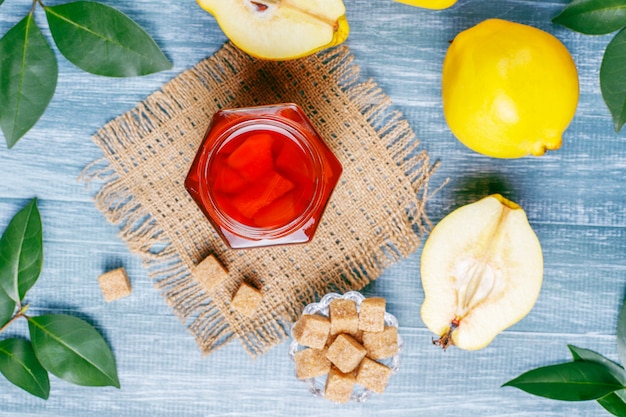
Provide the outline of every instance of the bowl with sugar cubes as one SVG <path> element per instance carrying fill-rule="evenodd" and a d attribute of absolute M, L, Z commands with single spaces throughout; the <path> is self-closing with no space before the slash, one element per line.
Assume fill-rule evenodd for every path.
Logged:
<path fill-rule="evenodd" d="M 383 394 L 392 377 L 399 369 L 401 352 L 403 343 L 398 331 L 398 320 L 386 310 L 385 298 L 378 297 L 365 297 L 357 291 L 350 291 L 342 295 L 335 293 L 326 294 L 318 303 L 309 304 L 291 328 L 292 341 L 289 347 L 289 354 L 294 363 L 296 378 L 305 382 L 312 394 L 326 399 L 335 403 L 364 402 L 374 394 Z"/>

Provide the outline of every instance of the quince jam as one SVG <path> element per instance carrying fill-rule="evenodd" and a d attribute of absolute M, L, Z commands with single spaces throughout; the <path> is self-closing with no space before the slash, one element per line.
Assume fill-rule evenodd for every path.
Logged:
<path fill-rule="evenodd" d="M 279 130 L 272 130 L 270 125 L 266 126 L 261 125 L 239 135 L 222 146 L 209 168 L 208 179 L 216 206 L 232 218 L 249 227 L 272 228 L 287 224 L 303 212 L 312 199 L 315 176 L 312 162 L 299 144 Z"/>
<path fill-rule="evenodd" d="M 341 174 L 341 165 L 298 106 L 294 103 L 219 111 L 215 114 L 185 181 L 186 188 L 226 243 L 232 248 L 243 248 L 291 243 L 304 243 L 312 239 L 328 200 Z"/>

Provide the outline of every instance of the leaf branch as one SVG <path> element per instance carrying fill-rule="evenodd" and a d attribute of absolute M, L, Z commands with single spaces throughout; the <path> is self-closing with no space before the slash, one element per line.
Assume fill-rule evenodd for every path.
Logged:
<path fill-rule="evenodd" d="M 619 132 L 626 122 L 626 78 L 625 74 L 626 62 L 624 52 L 626 45 L 626 5 L 624 0 L 574 0 L 560 12 L 553 20 L 554 23 L 560 24 L 576 32 L 591 35 L 598 35 L 607 34 L 619 31 L 606 47 L 603 57 L 600 70 L 600 85 L 603 98 L 612 116 L 615 131 Z"/>
<path fill-rule="evenodd" d="M 615 416 L 626 417 L 626 374 L 623 367 L 600 354 L 591 350 L 568 345 L 573 358 L 572 362 L 563 363 L 537 368 L 526 372 L 502 385 L 517 388 L 531 394 L 547 398 L 566 401 L 576 401 L 595 400 L 607 411 Z M 626 358 L 626 300 L 622 305 L 618 319 L 617 334 L 618 353 L 622 361 Z"/>
<path fill-rule="evenodd" d="M 25 318 L 28 323 L 30 341 L 12 338 L 0 340 L 0 371 L 10 382 L 37 397 L 47 399 L 50 391 L 48 372 L 71 383 L 84 386 L 109 386 L 120 387 L 115 359 L 113 353 L 100 333 L 88 323 L 73 316 L 53 314 L 31 317 L 26 314 L 30 306 L 22 304 L 25 294 L 36 282 L 40 273 L 43 250 L 42 227 L 36 199 L 32 200 L 14 216 L 0 238 L 0 334 L 20 318 Z"/>
<path fill-rule="evenodd" d="M 28 319 L 28 316 L 25 314 L 28 309 L 29 305 L 27 304 L 19 309 L 19 311 L 7 322 L 1 327 L 0 328 L 0 333 L 1 333 L 7 329 L 10 325 L 21 317 Z"/>
<path fill-rule="evenodd" d="M 76 1 L 49 7 L 40 0 L 32 0 L 32 7 L 23 19 L 0 38 L 0 128 L 4 135 L 8 148 L 12 148 L 40 119 L 54 95 L 58 77 L 58 69 L 55 54 L 34 20 L 34 14 L 38 5 L 44 9 L 53 40 L 61 54 L 82 70 L 94 74 L 112 77 L 127 77 L 150 74 L 172 68 L 172 64 L 149 34 L 130 18 L 115 8 L 93 1 Z"/>

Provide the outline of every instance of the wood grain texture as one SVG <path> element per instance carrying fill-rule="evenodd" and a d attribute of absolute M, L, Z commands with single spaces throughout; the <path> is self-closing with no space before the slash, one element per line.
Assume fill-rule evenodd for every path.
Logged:
<path fill-rule="evenodd" d="M 363 293 L 387 298 L 389 310 L 397 316 L 405 343 L 401 367 L 384 395 L 372 397 L 368 403 L 336 406 L 311 396 L 296 378 L 284 343 L 254 362 L 236 342 L 204 358 L 192 338 L 153 287 L 138 258 L 132 255 L 92 203 L 91 194 L 77 180 L 84 166 L 102 155 L 89 138 L 103 124 L 131 108 L 177 74 L 218 50 L 226 39 L 212 17 L 200 9 L 194 1 L 140 0 L 101 0 L 127 13 L 151 33 L 175 65 L 171 71 L 133 79 L 110 79 L 82 73 L 57 53 L 60 73 L 56 95 L 40 122 L 10 151 L 0 144 L 0 230 L 33 195 L 39 198 L 44 230 L 45 258 L 42 276 L 28 297 L 32 314 L 59 312 L 75 314 L 96 325 L 110 344 L 118 361 L 121 389 L 75 387 L 53 377 L 48 402 L 29 396 L 0 377 L 0 417 L 9 416 L 290 416 L 598 416 L 604 413 L 596 403 L 567 403 L 540 399 L 500 384 L 533 367 L 569 360 L 568 343 L 595 350 L 616 360 L 615 331 L 617 315 L 626 287 L 626 141 L 623 134 L 614 134 L 610 116 L 601 98 L 598 77 L 602 53 L 612 36 L 584 36 L 549 22 L 568 1 L 518 0 L 460 0 L 453 8 L 442 11 L 421 10 L 387 0 L 345 0 L 351 31 L 348 43 L 365 78 L 374 78 L 410 123 L 433 160 L 442 163 L 431 184 L 451 181 L 429 201 L 428 213 L 434 223 L 454 208 L 496 191 L 523 205 L 544 249 L 545 273 L 543 290 L 532 312 L 479 352 L 464 352 L 453 348 L 443 354 L 430 343 L 432 337 L 418 317 L 423 294 L 419 278 L 419 251 L 392 267 Z M 543 158 L 498 161 L 472 153 L 452 136 L 442 116 L 439 73 L 448 43 L 459 32 L 491 16 L 533 25 L 556 35 L 571 50 L 580 72 L 581 98 L 576 117 L 565 134 L 562 149 Z M 124 265 L 134 290 L 130 297 L 107 304 L 99 291 L 97 275 Z M 26 0 L 6 0 L 0 8 L 0 34 L 22 18 L 32 4 Z M 26 337 L 26 325 L 20 321 L 3 335 Z M 43 13 L 39 9 L 36 18 L 51 43 Z"/>

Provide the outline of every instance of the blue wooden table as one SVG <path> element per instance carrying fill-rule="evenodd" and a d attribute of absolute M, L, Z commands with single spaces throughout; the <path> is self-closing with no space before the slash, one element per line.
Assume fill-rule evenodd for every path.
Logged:
<path fill-rule="evenodd" d="M 456 207 L 497 191 L 522 205 L 543 246 L 545 261 L 544 285 L 536 306 L 526 318 L 503 333 L 482 351 L 467 352 L 452 348 L 444 353 L 434 346 L 418 312 L 423 298 L 419 272 L 419 250 L 384 273 L 364 293 L 388 298 L 388 310 L 397 316 L 405 343 L 400 372 L 394 376 L 385 394 L 372 397 L 367 403 L 338 406 L 310 395 L 304 384 L 296 380 L 286 342 L 253 361 L 236 341 L 204 358 L 182 323 L 175 317 L 151 283 L 137 256 L 133 255 L 93 204 L 92 195 L 77 179 L 84 167 L 102 154 L 90 138 L 104 123 L 127 111 L 173 77 L 219 49 L 226 39 L 213 19 L 192 0 L 102 0 L 138 21 L 155 39 L 175 65 L 171 70 L 142 78 L 112 79 L 86 74 L 57 54 L 60 73 L 56 95 L 41 120 L 11 151 L 0 145 L 0 230 L 4 229 L 13 215 L 32 197 L 38 196 L 44 229 L 45 259 L 42 276 L 27 298 L 32 314 L 69 313 L 86 319 L 101 331 L 116 355 L 122 389 L 76 387 L 52 376 L 50 400 L 44 401 L 29 395 L 0 378 L 0 416 L 317 416 L 321 415 L 450 416 L 604 416 L 597 403 L 568 403 L 541 399 L 500 385 L 529 369 L 570 359 L 567 344 L 590 348 L 616 360 L 615 326 L 626 286 L 626 134 L 616 134 L 600 93 L 598 76 L 602 54 L 611 36 L 582 36 L 550 22 L 566 4 L 568 0 L 462 0 L 446 11 L 421 10 L 387 0 L 345 0 L 351 31 L 348 43 L 365 78 L 374 78 L 408 120 L 432 159 L 441 163 L 431 183 L 450 182 L 427 203 L 428 214 L 434 223 Z M 559 37 L 571 51 L 579 70 L 581 97 L 576 117 L 565 134 L 562 149 L 540 158 L 496 160 L 473 153 L 453 138 L 443 118 L 440 94 L 440 71 L 448 43 L 458 32 L 492 16 L 537 26 Z M 122 266 L 127 269 L 134 288 L 130 297 L 108 304 L 103 300 L 96 278 L 104 271 Z M 0 8 L 0 34 L 5 32 L 30 10 L 30 0 L 6 0 Z M 10 327 L 3 336 L 26 336 L 25 322 Z M 35 17 L 50 40 L 42 12 Z"/>

